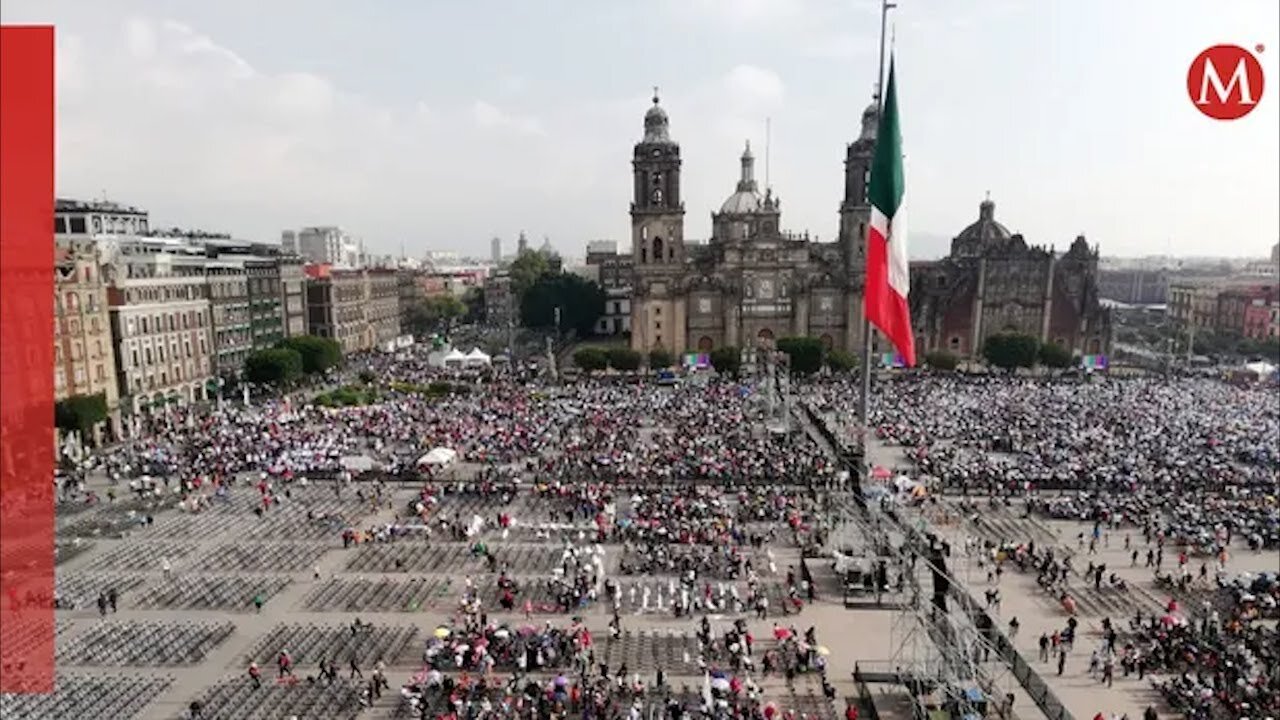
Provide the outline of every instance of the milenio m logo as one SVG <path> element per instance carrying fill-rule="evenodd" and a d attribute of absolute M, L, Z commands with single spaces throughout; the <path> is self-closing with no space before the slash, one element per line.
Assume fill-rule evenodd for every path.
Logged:
<path fill-rule="evenodd" d="M 1209 117 L 1218 120 L 1236 120 L 1250 113 L 1260 102 L 1264 89 L 1264 76 L 1261 64 L 1254 53 L 1241 46 L 1230 44 L 1220 44 L 1205 49 L 1192 62 L 1187 74 L 1187 90 L 1192 102 L 1198 110 Z M 1262 53 L 1265 47 L 1260 44 L 1255 47 L 1256 53 Z"/>

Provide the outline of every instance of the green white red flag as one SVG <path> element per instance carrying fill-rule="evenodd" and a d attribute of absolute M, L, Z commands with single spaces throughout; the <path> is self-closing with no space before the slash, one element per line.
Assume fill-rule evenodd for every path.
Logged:
<path fill-rule="evenodd" d="M 866 239 L 866 286 L 864 294 L 864 311 L 869 322 L 888 337 L 907 366 L 915 366 L 915 353 L 908 301 L 909 289 L 909 274 L 904 193 L 905 189 L 894 65 L 891 55 L 887 84 L 879 120 L 868 194 L 871 206 L 871 216 Z"/>

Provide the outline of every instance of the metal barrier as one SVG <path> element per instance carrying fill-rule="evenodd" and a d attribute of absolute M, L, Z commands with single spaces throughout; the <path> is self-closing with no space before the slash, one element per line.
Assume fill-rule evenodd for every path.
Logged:
<path fill-rule="evenodd" d="M 948 585 L 947 593 L 979 627 L 984 627 L 989 642 L 1042 713 L 1050 720 L 1075 720 L 1071 714 L 1034 669 L 1027 663 L 1025 659 L 971 594 L 953 579 Z M 863 484 L 867 470 L 863 456 L 850 451 L 843 451 L 826 425 L 807 405 L 804 410 L 812 424 L 829 443 L 849 472 L 855 501 L 868 519 L 873 512 L 863 495 Z M 892 509 L 879 512 L 894 523 L 909 543 L 919 548 L 927 548 L 930 544 L 920 531 L 905 522 Z"/>

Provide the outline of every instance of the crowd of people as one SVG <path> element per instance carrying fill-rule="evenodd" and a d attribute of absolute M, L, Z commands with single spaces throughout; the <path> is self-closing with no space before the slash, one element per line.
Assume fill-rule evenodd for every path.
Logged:
<path fill-rule="evenodd" d="M 368 542 L 394 543 L 415 532 L 468 544 L 490 574 L 464 580 L 455 623 L 438 628 L 423 650 L 423 670 L 401 690 L 404 704 L 422 717 L 547 717 L 566 710 L 596 718 L 635 717 L 659 704 L 663 717 L 680 718 L 701 712 L 727 718 L 775 720 L 785 714 L 765 703 L 755 678 L 818 672 L 827 691 L 825 656 L 813 633 L 777 626 L 769 648 L 757 653 L 744 624 L 736 623 L 717 639 L 701 621 L 697 664 L 709 688 L 688 700 L 659 672 L 651 678 L 599 664 L 592 635 L 584 623 L 539 627 L 533 620 L 535 598 L 546 598 L 566 617 L 599 603 L 611 617 L 609 636 L 620 634 L 622 602 L 649 612 L 649 586 L 622 585 L 628 577 L 658 578 L 654 608 L 691 620 L 705 613 L 728 612 L 768 622 L 815 599 L 812 581 L 778 565 L 773 549 L 783 542 L 822 545 L 829 528 L 829 488 L 840 472 L 838 461 L 804 433 L 776 434 L 757 423 L 756 392 L 749 383 L 609 384 L 587 381 L 547 389 L 498 376 L 479 379 L 441 397 L 417 391 L 435 376 L 421 360 L 369 359 L 381 397 L 369 405 L 343 408 L 312 406 L 304 395 L 245 404 L 230 401 L 197 411 L 170 407 L 150 435 L 94 455 L 62 481 L 63 500 L 101 499 L 84 484 L 84 472 L 101 472 L 111 479 L 110 503 L 122 482 L 138 497 L 176 494 L 182 512 L 201 512 L 238 483 L 258 487 L 255 515 L 270 514 L 298 485 L 332 480 L 336 499 L 353 496 L 369 510 L 394 509 L 395 518 L 362 529 L 338 514 L 306 515 L 350 548 Z M 1275 489 L 1280 476 L 1280 409 L 1266 393 L 1203 379 L 1050 381 L 1024 378 L 914 375 L 878 383 L 871 407 L 870 436 L 903 449 L 914 473 L 933 491 L 1021 498 L 1028 513 L 1133 529 L 1151 544 L 1168 542 L 1217 554 L 1238 538 L 1259 548 L 1280 545 Z M 1198 713 L 1216 702 L 1231 708 L 1275 708 L 1275 631 L 1237 611 L 1224 618 L 1171 625 L 1166 618 L 1141 619 L 1111 639 L 1098 667 L 1179 675 L 1163 686 L 1179 705 Z M 845 443 L 857 445 L 860 431 L 851 425 L 859 392 L 852 381 L 829 378 L 800 388 L 805 404 Z M 527 530 L 533 542 L 561 542 L 562 561 L 543 576 L 509 564 L 505 550 L 489 541 Z M 1046 590 L 1066 597 L 1071 560 L 1023 545 L 1008 556 L 1039 576 Z M 435 446 L 455 449 L 466 473 L 441 473 L 417 466 L 417 458 Z M 416 497 L 393 508 L 388 480 L 415 481 Z M 616 575 L 605 571 L 603 544 L 620 546 Z M 354 456 L 368 458 L 379 470 L 362 475 L 345 461 Z M 519 627 L 490 620 L 489 612 L 525 616 Z M 770 607 L 769 582 L 783 586 L 783 607 Z M 1116 583 L 1115 575 L 1090 565 L 1090 581 Z M 1074 623 L 1061 634 L 1075 641 Z M 380 674 L 370 696 L 386 684 Z"/>
<path fill-rule="evenodd" d="M 1237 537 L 1256 547 L 1280 547 L 1280 517 L 1275 490 L 1280 479 L 1280 409 L 1273 387 L 1240 387 L 1209 378 L 1112 378 L 1093 376 L 1072 380 L 1062 379 L 936 374 L 901 378 L 878 383 L 871 399 L 869 425 L 876 440 L 903 448 L 914 474 L 928 481 L 936 491 L 966 494 L 1022 495 L 1039 491 L 1068 491 L 1064 496 L 1039 501 L 1035 510 L 1049 517 L 1122 522 L 1135 527 L 1152 526 L 1172 541 L 1212 549 L 1219 535 Z M 855 414 L 859 393 L 850 381 L 813 388 L 806 399 L 813 410 L 845 430 L 843 438 L 856 443 L 856 431 L 847 426 Z"/>

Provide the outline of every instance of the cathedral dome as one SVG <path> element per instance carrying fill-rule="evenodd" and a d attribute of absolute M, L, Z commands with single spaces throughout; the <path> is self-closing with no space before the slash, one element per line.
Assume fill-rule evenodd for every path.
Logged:
<path fill-rule="evenodd" d="M 659 103 L 659 98 L 656 88 L 653 98 L 653 104 L 646 113 L 644 119 L 645 132 L 643 142 L 650 143 L 674 144 L 669 135 L 669 117 Z"/>
<path fill-rule="evenodd" d="M 860 140 L 875 140 L 878 128 L 879 110 L 877 101 L 873 101 L 862 113 L 862 126 L 861 133 L 859 137 Z"/>
<path fill-rule="evenodd" d="M 989 198 L 980 203 L 979 219 L 961 231 L 956 240 L 965 240 L 987 242 L 1008 240 L 1012 235 L 1006 227 L 994 219 L 994 204 Z"/>
<path fill-rule="evenodd" d="M 757 191 L 746 191 L 738 190 L 725 200 L 721 207 L 720 212 L 726 214 L 745 214 L 757 212 L 761 209 L 763 199 Z"/>
<path fill-rule="evenodd" d="M 763 205 L 763 199 L 758 191 L 756 182 L 754 178 L 754 158 L 748 141 L 741 159 L 741 176 L 734 193 L 728 197 L 722 205 L 720 210 L 721 214 L 745 214 L 759 212 Z"/>

